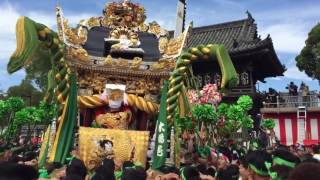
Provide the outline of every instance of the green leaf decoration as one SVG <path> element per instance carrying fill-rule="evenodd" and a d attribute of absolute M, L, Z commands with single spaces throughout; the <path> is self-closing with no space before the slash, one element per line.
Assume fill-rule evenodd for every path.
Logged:
<path fill-rule="evenodd" d="M 242 97 L 241 95 L 237 101 L 237 105 L 239 105 L 244 111 L 248 111 L 252 109 L 253 103 L 252 99 L 251 97 L 247 95 L 243 95 Z"/>
<path fill-rule="evenodd" d="M 267 129 L 273 129 L 275 127 L 275 123 L 273 119 L 264 119 L 262 123 L 262 127 L 266 128 Z"/>
<path fill-rule="evenodd" d="M 222 103 L 218 106 L 217 111 L 220 117 L 221 116 L 226 116 L 227 113 L 230 106 L 231 105 L 229 105 L 225 103 Z"/>
<path fill-rule="evenodd" d="M 177 123 L 177 124 L 182 130 L 182 131 L 186 130 L 190 131 L 194 129 L 195 128 L 195 124 L 192 120 L 192 117 L 188 116 L 183 117 L 185 118 L 180 118 L 179 114 L 177 113 L 175 117 L 175 119 Z"/>
<path fill-rule="evenodd" d="M 216 123 L 218 120 L 218 116 L 216 112 L 214 107 L 210 104 L 202 104 L 194 106 L 192 110 L 192 114 L 195 119 L 199 121 L 202 121 L 208 123 Z"/>

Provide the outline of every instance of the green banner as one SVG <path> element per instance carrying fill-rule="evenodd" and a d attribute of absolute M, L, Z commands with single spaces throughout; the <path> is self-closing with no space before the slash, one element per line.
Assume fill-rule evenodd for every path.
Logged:
<path fill-rule="evenodd" d="M 157 122 L 156 131 L 155 149 L 153 155 L 152 169 L 157 169 L 164 165 L 166 160 L 167 155 L 168 141 L 167 143 L 168 135 L 168 126 L 166 118 L 166 104 L 168 88 L 168 81 L 164 81 L 163 87 L 162 90 L 160 106 L 160 110 Z"/>
<path fill-rule="evenodd" d="M 70 77 L 70 81 L 71 83 L 70 88 L 70 92 L 67 104 L 66 103 L 67 108 L 61 130 L 60 135 L 58 140 L 58 144 L 54 159 L 55 162 L 65 163 L 65 161 L 67 157 L 68 156 L 73 143 L 74 137 L 74 132 L 77 120 L 77 90 L 76 79 L 76 75 L 73 73 Z"/>

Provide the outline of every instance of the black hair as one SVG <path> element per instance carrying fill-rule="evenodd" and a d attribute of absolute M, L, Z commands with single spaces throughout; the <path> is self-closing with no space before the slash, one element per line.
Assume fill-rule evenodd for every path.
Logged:
<path fill-rule="evenodd" d="M 24 158 L 17 155 L 13 155 L 9 158 L 8 162 L 13 163 L 18 163 L 20 161 L 24 161 Z"/>
<path fill-rule="evenodd" d="M 266 165 L 265 167 L 265 162 L 267 162 L 272 163 L 272 159 L 271 155 L 264 150 L 254 150 L 256 151 L 252 151 L 247 154 L 246 160 L 250 166 L 251 165 L 252 165 L 259 170 L 266 172 L 268 172 Z"/>
<path fill-rule="evenodd" d="M 25 165 L 21 164 L 9 163 L 2 163 L 0 166 L 0 180 L 33 180 L 38 178 L 38 174 L 37 170 L 30 166 Z"/>
<path fill-rule="evenodd" d="M 113 160 L 111 159 L 104 159 L 102 162 L 102 167 L 106 169 L 108 169 L 112 171 L 115 171 L 115 164 Z"/>
<path fill-rule="evenodd" d="M 80 176 L 75 174 L 70 174 L 72 175 L 68 175 L 63 179 L 66 180 L 85 180 L 85 177 Z"/>
<path fill-rule="evenodd" d="M 314 158 L 309 158 L 304 160 L 300 163 L 320 163 L 319 160 L 318 160 Z"/>
<path fill-rule="evenodd" d="M 159 171 L 163 173 L 163 174 L 167 174 L 172 173 L 179 174 L 179 170 L 175 167 L 171 166 L 163 166 L 159 168 Z"/>
<path fill-rule="evenodd" d="M 147 177 L 146 171 L 141 167 L 139 167 L 135 166 L 137 167 L 132 167 L 126 168 L 123 170 L 123 174 L 121 178 L 121 180 L 145 180 Z"/>
<path fill-rule="evenodd" d="M 299 180 L 303 179 L 310 180 L 319 180 L 320 178 L 320 164 L 318 163 L 301 163 L 292 170 L 289 176 L 289 180 Z"/>
<path fill-rule="evenodd" d="M 99 143 L 100 147 L 104 148 L 105 144 L 110 143 L 113 147 L 113 142 L 110 140 L 103 140 L 99 141 Z"/>
<path fill-rule="evenodd" d="M 56 169 L 58 169 L 62 167 L 62 164 L 59 162 L 51 162 L 53 163 L 48 163 L 46 166 L 46 167 L 48 174 L 52 174 L 50 173 L 52 172 Z"/>
<path fill-rule="evenodd" d="M 37 153 L 29 151 L 25 153 L 23 159 L 25 161 L 30 161 L 37 158 Z"/>
<path fill-rule="evenodd" d="M 232 157 L 232 151 L 227 147 L 223 146 L 219 146 L 218 148 L 218 152 L 219 152 L 226 156 L 231 163 Z"/>
<path fill-rule="evenodd" d="M 202 174 L 206 174 L 207 168 L 205 164 L 198 164 L 200 165 L 196 165 L 198 166 L 196 167 L 199 173 L 200 172 Z"/>
<path fill-rule="evenodd" d="M 107 167 L 102 165 L 98 167 L 95 172 L 96 172 L 92 179 L 93 180 L 104 180 L 106 179 L 111 180 L 115 180 L 114 170 L 106 168 Z"/>
<path fill-rule="evenodd" d="M 215 168 L 209 167 L 206 172 L 206 175 L 211 175 L 209 176 L 215 177 L 216 173 L 216 170 L 214 169 Z"/>
<path fill-rule="evenodd" d="M 243 158 L 240 158 L 240 163 L 243 167 L 247 169 L 248 167 L 248 163 L 246 158 L 245 157 L 241 157 Z"/>
<path fill-rule="evenodd" d="M 289 151 L 281 149 L 279 149 L 275 150 L 272 154 L 274 157 L 278 157 L 285 160 L 293 163 L 298 164 L 300 163 L 300 159 Z"/>
<path fill-rule="evenodd" d="M 304 161 L 309 159 L 313 159 L 313 155 L 309 153 L 306 153 L 308 154 L 305 154 L 301 157 L 301 161 Z"/>
<path fill-rule="evenodd" d="M 320 153 L 320 146 L 319 145 L 315 145 L 314 147 L 313 145 L 313 153 L 318 154 Z"/>
<path fill-rule="evenodd" d="M 235 165 L 231 165 L 229 166 L 224 170 L 219 170 L 217 177 L 218 180 L 238 180 L 239 176 L 240 176 L 239 167 Z"/>
<path fill-rule="evenodd" d="M 85 179 L 87 172 L 87 170 L 83 162 L 79 159 L 76 158 L 72 160 L 70 165 L 68 167 L 67 165 L 66 174 L 68 176 L 73 175 L 77 175 L 81 177 L 84 177 Z"/>
<path fill-rule="evenodd" d="M 125 161 L 124 163 L 123 161 L 122 168 L 123 169 L 124 169 L 128 167 L 133 167 L 134 165 L 134 163 L 130 161 Z"/>
<path fill-rule="evenodd" d="M 275 165 L 271 167 L 270 170 L 272 172 L 276 172 L 277 174 L 277 178 L 283 179 L 285 179 L 283 180 L 288 179 L 290 172 L 292 169 L 289 167 L 281 165 Z"/>

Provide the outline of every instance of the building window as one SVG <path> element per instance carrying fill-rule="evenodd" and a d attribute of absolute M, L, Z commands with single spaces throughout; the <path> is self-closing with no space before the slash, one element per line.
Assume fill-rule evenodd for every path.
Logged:
<path fill-rule="evenodd" d="M 205 84 L 209 84 L 213 81 L 210 79 L 212 79 L 210 75 L 208 74 L 206 74 L 204 78 L 204 84 L 207 85 Z"/>
<path fill-rule="evenodd" d="M 201 75 L 197 75 L 197 79 L 199 87 L 203 87 L 203 77 Z"/>
<path fill-rule="evenodd" d="M 240 80 L 242 85 L 249 85 L 249 74 L 247 72 L 243 72 L 242 74 L 241 72 Z"/>

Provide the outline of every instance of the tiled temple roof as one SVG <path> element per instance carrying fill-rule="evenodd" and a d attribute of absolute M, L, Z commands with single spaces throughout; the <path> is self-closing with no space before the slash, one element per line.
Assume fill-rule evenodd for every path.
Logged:
<path fill-rule="evenodd" d="M 246 54 L 247 56 L 251 54 L 256 54 L 261 51 L 266 54 L 254 59 L 260 62 L 255 62 L 257 68 L 258 67 L 263 68 L 263 72 L 258 79 L 263 81 L 263 79 L 267 77 L 278 76 L 282 76 L 285 69 L 278 58 L 273 46 L 272 40 L 270 36 L 266 37 L 265 39 L 261 39 L 258 35 L 257 30 L 257 26 L 254 20 L 249 12 L 247 12 L 248 16 L 246 19 L 205 26 L 197 27 L 192 28 L 192 31 L 190 35 L 187 40 L 186 48 L 197 46 L 201 44 L 224 44 L 227 49 L 232 57 L 238 56 L 242 54 Z"/>

